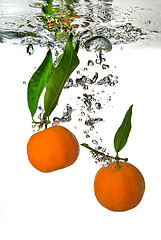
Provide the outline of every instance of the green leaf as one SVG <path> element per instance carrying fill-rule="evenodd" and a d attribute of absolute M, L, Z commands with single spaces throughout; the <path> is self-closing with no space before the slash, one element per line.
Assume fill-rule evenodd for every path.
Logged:
<path fill-rule="evenodd" d="M 114 147 L 117 154 L 118 154 L 119 151 L 126 145 L 130 131 L 131 131 L 131 125 L 132 109 L 133 105 L 131 105 L 127 112 L 126 113 L 126 114 L 121 125 L 117 131 L 114 138 Z"/>
<path fill-rule="evenodd" d="M 52 55 L 51 50 L 49 50 L 46 55 L 42 63 L 32 76 L 28 84 L 27 94 L 28 106 L 31 113 L 32 118 L 33 118 L 36 112 L 38 104 L 39 99 L 42 92 L 46 85 L 47 81 L 48 78 L 51 71 L 52 66 L 53 62 L 52 59 Z"/>
<path fill-rule="evenodd" d="M 44 100 L 45 117 L 49 117 L 49 116 L 56 106 L 60 95 L 65 83 L 71 74 L 79 64 L 79 60 L 77 55 L 78 47 L 78 43 L 76 44 L 76 48 L 73 47 L 73 35 L 71 34 L 68 39 L 66 44 L 65 49 L 63 56 L 61 56 L 59 64 L 54 68 L 53 68 L 48 80 L 45 93 Z"/>

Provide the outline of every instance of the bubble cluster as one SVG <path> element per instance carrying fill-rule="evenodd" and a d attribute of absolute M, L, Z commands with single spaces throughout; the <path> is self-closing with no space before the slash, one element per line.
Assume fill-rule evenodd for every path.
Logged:
<path fill-rule="evenodd" d="M 75 80 L 74 80 L 71 78 L 68 79 L 64 87 L 66 89 L 67 89 L 71 87 L 77 87 L 81 86 L 84 90 L 88 90 L 90 86 L 95 85 L 101 85 L 106 87 L 108 86 L 112 87 L 117 85 L 118 81 L 118 76 L 114 75 L 111 71 L 110 66 L 107 62 L 106 64 L 106 60 L 104 57 L 104 53 L 105 52 L 101 51 L 97 53 L 96 52 L 96 57 L 95 61 L 94 61 L 90 59 L 87 62 L 87 66 L 83 68 L 83 70 L 82 71 L 78 70 L 76 74 L 80 76 L 78 78 L 77 75 Z M 105 74 L 104 77 L 99 77 L 99 73 L 101 73 L 102 76 L 102 69 L 103 69 Z M 97 69 L 97 68 L 98 65 L 100 67 L 99 71 L 95 71 L 94 75 L 92 71 Z"/>
<path fill-rule="evenodd" d="M 72 105 L 67 104 L 66 107 L 66 108 L 63 112 L 63 116 L 61 117 L 54 117 L 52 123 L 52 125 L 55 125 L 61 123 L 70 122 L 72 119 L 72 114 L 73 110 L 71 106 Z"/>
<path fill-rule="evenodd" d="M 98 164 L 102 166 L 102 167 L 106 167 L 111 163 L 113 162 L 113 159 L 106 150 L 106 149 L 100 146 L 96 147 L 95 147 L 93 152 L 91 149 L 90 153 L 91 151 L 92 156 L 94 159 L 96 164 Z M 98 145 L 98 142 L 96 140 L 92 140 L 92 143 L 96 145 Z"/>
<path fill-rule="evenodd" d="M 109 54 L 102 51 L 94 53 L 96 54 L 88 59 L 78 67 L 77 71 L 72 75 L 70 77 L 67 81 L 64 87 L 64 92 L 71 91 L 75 91 L 74 88 L 77 88 L 77 93 L 80 95 L 76 95 L 76 103 L 71 100 L 70 104 L 72 109 L 71 114 L 73 113 L 73 109 L 75 110 L 75 114 L 74 118 L 75 124 L 75 129 L 79 126 L 82 130 L 82 132 L 86 140 L 92 142 L 90 143 L 96 145 L 96 142 L 100 142 L 101 145 L 103 141 L 97 130 L 100 124 L 104 122 L 104 113 L 105 109 L 112 99 L 112 95 L 115 93 L 115 89 L 118 83 L 118 77 L 115 73 L 116 69 L 116 66 L 111 66 L 109 62 L 108 63 L 106 59 Z M 62 123 L 62 118 L 56 116 L 53 120 L 53 124 Z M 70 114 L 67 119 L 66 117 L 64 121 L 72 119 Z M 77 117 L 77 121 L 75 120 Z"/>

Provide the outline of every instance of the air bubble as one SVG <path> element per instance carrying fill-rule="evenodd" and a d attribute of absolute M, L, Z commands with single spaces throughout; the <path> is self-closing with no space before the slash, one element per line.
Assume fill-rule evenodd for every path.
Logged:
<path fill-rule="evenodd" d="M 73 80 L 70 78 L 69 78 L 64 87 L 64 89 L 67 89 L 73 86 Z"/>
<path fill-rule="evenodd" d="M 94 64 L 95 63 L 91 60 L 88 60 L 87 66 L 88 65 L 89 66 L 93 66 Z"/>
<path fill-rule="evenodd" d="M 90 138 L 90 135 L 86 135 L 86 138 Z"/>
<path fill-rule="evenodd" d="M 91 126 L 90 129 L 90 131 L 93 131 L 94 130 L 94 126 Z"/>
<path fill-rule="evenodd" d="M 88 85 L 84 85 L 83 88 L 84 90 L 88 90 Z"/>
<path fill-rule="evenodd" d="M 53 120 L 53 125 L 54 123 L 58 123 L 62 120 L 60 118 L 56 117 L 54 117 Z"/>
<path fill-rule="evenodd" d="M 97 81 L 98 77 L 98 72 L 96 72 L 92 80 L 92 83 L 95 83 Z"/>
<path fill-rule="evenodd" d="M 26 50 L 29 55 L 32 55 L 34 53 L 34 49 L 32 44 L 30 44 L 28 45 Z"/>
<path fill-rule="evenodd" d="M 95 105 L 96 109 L 101 109 L 101 104 L 98 102 L 96 102 Z"/>
<path fill-rule="evenodd" d="M 42 110 L 42 106 L 38 106 L 38 109 L 41 110 Z"/>
<path fill-rule="evenodd" d="M 111 101 L 111 96 L 109 96 L 107 100 L 107 102 Z"/>
<path fill-rule="evenodd" d="M 93 37 L 85 42 L 85 47 L 87 51 L 91 51 L 93 50 L 98 51 L 105 50 L 107 52 L 112 50 L 112 45 L 110 41 L 106 38 L 102 36 L 96 36 L 94 37 Z"/>
<path fill-rule="evenodd" d="M 104 120 L 101 118 L 89 118 L 89 119 L 85 121 L 85 125 L 90 126 L 94 125 L 94 124 L 99 122 Z"/>
<path fill-rule="evenodd" d="M 92 140 L 92 143 L 97 145 L 99 143 L 95 140 Z"/>
<path fill-rule="evenodd" d="M 105 64 L 103 64 L 102 67 L 102 69 L 105 69 L 109 68 L 109 65 Z"/>
<path fill-rule="evenodd" d="M 106 152 L 106 148 L 102 148 L 102 152 L 105 153 Z"/>

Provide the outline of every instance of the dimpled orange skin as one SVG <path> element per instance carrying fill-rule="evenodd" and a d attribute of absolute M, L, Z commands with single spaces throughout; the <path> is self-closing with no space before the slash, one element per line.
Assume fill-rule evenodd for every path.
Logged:
<path fill-rule="evenodd" d="M 50 172 L 64 168 L 65 168 L 73 164 L 76 160 L 79 154 L 79 144 L 77 139 L 74 134 L 64 127 L 60 126 L 53 126 L 46 129 L 38 132 L 32 135 L 28 142 L 27 146 L 27 150 L 28 158 L 31 164 L 38 170 L 42 172 Z"/>
<path fill-rule="evenodd" d="M 119 161 L 119 163 L 121 167 L 117 168 L 116 162 L 112 163 L 108 166 L 104 168 L 101 168 L 97 173 L 94 180 L 94 189 L 95 195 L 99 203 L 106 208 L 112 211 L 115 211 L 120 212 L 129 210 L 137 206 L 140 202 L 143 196 L 145 189 L 145 182 L 143 177 L 140 171 L 133 165 L 129 163 L 125 162 Z"/>

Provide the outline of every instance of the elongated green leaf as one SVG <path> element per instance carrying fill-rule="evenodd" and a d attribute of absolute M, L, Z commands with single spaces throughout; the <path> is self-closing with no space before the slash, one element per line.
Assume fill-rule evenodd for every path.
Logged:
<path fill-rule="evenodd" d="M 56 106 L 60 95 L 65 83 L 71 74 L 79 64 L 79 60 L 77 54 L 78 48 L 78 44 L 76 44 L 76 49 L 74 49 L 73 44 L 73 38 L 72 34 L 71 34 L 68 39 L 66 44 L 64 53 L 60 60 L 59 64 L 54 68 L 53 68 L 48 80 L 46 88 L 45 96 L 44 97 L 44 101 L 45 117 L 49 117 L 49 116 Z"/>
<path fill-rule="evenodd" d="M 28 84 L 27 96 L 28 102 L 28 106 L 31 113 L 32 118 L 33 118 L 36 112 L 38 104 L 39 99 L 42 92 L 46 85 L 47 81 L 48 78 L 51 71 L 52 66 L 53 62 L 52 59 L 52 55 L 51 50 L 49 50 L 46 55 L 42 63 L 32 76 Z"/>
<path fill-rule="evenodd" d="M 114 147 L 117 154 L 125 145 L 126 145 L 130 131 L 131 131 L 131 125 L 132 109 L 133 105 L 131 105 L 127 112 L 126 113 L 126 114 L 121 125 L 117 131 L 114 138 Z"/>

